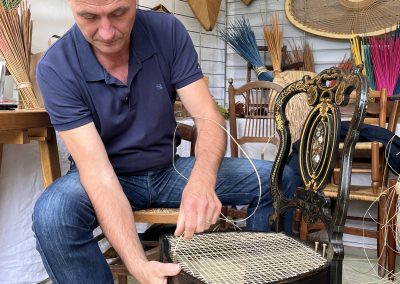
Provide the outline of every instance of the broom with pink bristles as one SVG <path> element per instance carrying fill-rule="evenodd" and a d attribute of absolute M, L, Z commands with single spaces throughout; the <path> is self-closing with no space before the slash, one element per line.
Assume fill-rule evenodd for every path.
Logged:
<path fill-rule="evenodd" d="M 400 72 L 400 37 L 396 36 L 386 35 L 388 36 L 377 38 L 379 37 L 372 37 L 369 39 L 370 41 L 371 56 L 372 60 L 374 73 L 375 77 L 376 89 L 381 90 L 382 88 L 386 88 L 388 92 L 388 96 L 392 96 L 398 80 Z"/>

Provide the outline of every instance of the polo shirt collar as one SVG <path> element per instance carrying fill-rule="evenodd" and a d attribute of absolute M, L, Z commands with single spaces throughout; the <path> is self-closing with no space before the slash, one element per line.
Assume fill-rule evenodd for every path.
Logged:
<path fill-rule="evenodd" d="M 138 11 L 132 33 L 131 34 L 131 39 L 130 62 L 135 64 L 130 64 L 129 77 L 134 77 L 141 68 L 142 64 L 141 63 L 150 57 L 155 53 L 155 49 L 151 41 L 151 37 L 149 35 L 140 18 L 140 11 Z M 91 47 L 76 24 L 75 24 L 73 28 L 78 52 L 78 56 L 86 81 L 97 81 L 106 80 L 105 76 L 107 72 L 105 70 L 101 65 L 93 52 Z"/>

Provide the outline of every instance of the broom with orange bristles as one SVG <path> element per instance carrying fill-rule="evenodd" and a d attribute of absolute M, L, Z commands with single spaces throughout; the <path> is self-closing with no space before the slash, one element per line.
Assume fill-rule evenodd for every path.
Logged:
<path fill-rule="evenodd" d="M 17 89 L 19 93 L 20 101 L 20 108 L 31 109 L 37 109 L 41 108 L 35 96 L 34 91 L 30 82 L 29 75 L 30 66 L 29 62 L 31 50 L 32 24 L 30 17 L 30 10 L 28 0 L 19 1 L 13 0 L 2 0 L 0 7 L 0 52 L 6 63 L 8 69 L 16 83 Z"/>
<path fill-rule="evenodd" d="M 270 54 L 275 76 L 281 72 L 282 52 L 282 47 L 283 43 L 282 32 L 280 28 L 279 23 L 278 15 L 274 12 L 271 16 L 271 27 L 267 26 L 264 26 L 264 35 L 266 43 L 268 47 L 268 50 Z"/>

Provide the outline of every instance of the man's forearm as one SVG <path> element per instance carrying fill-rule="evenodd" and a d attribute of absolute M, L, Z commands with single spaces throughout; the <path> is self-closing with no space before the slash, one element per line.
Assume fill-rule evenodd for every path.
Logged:
<path fill-rule="evenodd" d="M 132 209 L 116 177 L 110 178 L 99 178 L 98 175 L 96 179 L 88 178 L 81 177 L 82 183 L 88 194 L 94 208 L 101 228 L 108 240 L 124 262 L 130 272 L 137 276 L 139 269 L 147 260 L 137 234 Z"/>
<path fill-rule="evenodd" d="M 197 178 L 205 179 L 215 187 L 216 178 L 219 167 L 226 151 L 226 132 L 221 127 L 226 127 L 224 119 L 218 115 L 213 115 L 215 116 L 200 118 L 195 118 L 198 134 L 195 151 L 196 159 L 195 165 L 191 174 L 191 178 Z"/>

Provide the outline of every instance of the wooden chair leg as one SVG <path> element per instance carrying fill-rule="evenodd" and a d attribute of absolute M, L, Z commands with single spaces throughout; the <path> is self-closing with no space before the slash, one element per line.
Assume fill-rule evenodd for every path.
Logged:
<path fill-rule="evenodd" d="M 302 217 L 300 224 L 300 230 L 299 228 L 300 234 L 300 239 L 305 241 L 307 240 L 308 230 L 308 225 L 304 220 Z"/>
<path fill-rule="evenodd" d="M 127 276 L 125 275 L 118 275 L 118 284 L 128 284 Z"/>
<path fill-rule="evenodd" d="M 384 277 L 386 273 L 387 251 L 386 241 L 385 239 L 387 235 L 386 230 L 386 224 L 388 219 L 387 216 L 387 206 L 386 208 L 387 200 L 387 194 L 382 194 L 379 200 L 378 219 L 379 232 L 378 230 L 378 241 L 377 239 L 378 247 L 377 251 L 378 255 L 378 274 L 382 277 Z"/>
<path fill-rule="evenodd" d="M 397 201 L 398 197 L 395 191 L 394 186 L 397 180 L 391 180 L 389 183 L 389 188 L 391 188 L 389 195 L 390 206 L 388 216 L 389 224 L 387 240 L 388 238 L 388 279 L 394 282 L 395 274 L 395 266 L 397 250 L 396 249 L 396 241 L 395 237 L 396 231 L 396 218 L 395 214 L 396 214 Z"/>
<path fill-rule="evenodd" d="M 301 210 L 299 209 L 295 209 L 294 213 L 293 224 L 293 236 L 296 237 L 300 237 L 300 225 L 302 218 Z"/>
<path fill-rule="evenodd" d="M 381 186 L 383 174 L 380 170 L 381 166 L 380 167 L 379 148 L 379 143 L 375 141 L 371 143 L 371 179 L 372 181 L 371 186 L 374 194 L 377 194 L 380 186 Z"/>

